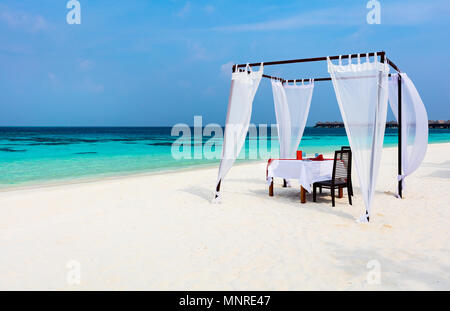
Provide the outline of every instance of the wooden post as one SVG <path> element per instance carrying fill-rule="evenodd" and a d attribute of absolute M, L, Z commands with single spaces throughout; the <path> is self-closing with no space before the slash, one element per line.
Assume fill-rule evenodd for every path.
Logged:
<path fill-rule="evenodd" d="M 219 197 L 218 196 L 219 191 L 220 193 L 221 180 L 219 180 L 219 184 L 218 182 L 216 189 L 216 193 L 215 198 Z"/>
<path fill-rule="evenodd" d="M 302 204 L 306 203 L 306 191 L 301 185 L 301 191 L 300 195 L 301 201 Z"/>
<path fill-rule="evenodd" d="M 398 77 L 398 176 L 402 175 L 402 92 L 401 81 L 402 83 L 401 77 L 399 72 Z M 400 198 L 402 198 L 402 180 L 398 180 L 398 193 Z"/>
<path fill-rule="evenodd" d="M 343 188 L 341 187 L 339 187 L 339 191 L 338 198 L 343 198 Z"/>
<path fill-rule="evenodd" d="M 269 187 L 269 196 L 273 197 L 274 194 L 273 189 L 274 185 L 273 181 L 273 177 Z"/>

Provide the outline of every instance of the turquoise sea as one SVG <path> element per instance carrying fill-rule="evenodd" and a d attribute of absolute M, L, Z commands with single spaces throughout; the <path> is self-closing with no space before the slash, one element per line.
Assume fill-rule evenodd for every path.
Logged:
<path fill-rule="evenodd" d="M 45 182 L 68 180 L 106 176 L 113 176 L 134 173 L 170 170 L 205 165 L 217 165 L 219 159 L 174 159 L 171 152 L 173 142 L 180 136 L 172 136 L 170 127 L 0 127 L 0 188 L 38 184 Z M 316 153 L 331 152 L 343 145 L 349 145 L 344 129 L 335 129 L 315 128 L 307 127 L 305 131 L 300 148 L 309 155 Z M 258 148 L 267 149 L 268 153 L 259 158 L 277 157 L 278 151 L 278 144 L 276 140 L 264 142 L 265 146 L 258 146 L 259 137 L 247 139 L 245 150 L 246 154 L 256 154 Z M 450 142 L 450 130 L 440 129 L 430 130 L 429 143 Z M 397 129 L 387 129 L 384 143 L 386 147 L 397 145 Z M 204 136 L 202 143 L 192 141 L 192 151 L 196 148 L 201 151 L 205 144 L 211 137 Z M 220 153 L 221 147 L 221 139 L 215 139 L 216 145 L 210 150 Z"/>

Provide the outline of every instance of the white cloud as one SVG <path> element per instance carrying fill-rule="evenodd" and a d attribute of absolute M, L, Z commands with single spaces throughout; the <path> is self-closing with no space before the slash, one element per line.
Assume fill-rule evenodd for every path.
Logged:
<path fill-rule="evenodd" d="M 79 69 L 83 71 L 87 71 L 91 69 L 93 66 L 93 62 L 87 59 L 79 59 L 78 62 Z"/>
<path fill-rule="evenodd" d="M 49 28 L 49 24 L 45 18 L 40 15 L 35 15 L 24 12 L 20 12 L 11 10 L 7 6 L 1 5 L 0 8 L 0 22 L 6 24 L 8 28 L 23 30 L 30 33 L 35 33 L 47 30 Z"/>
<path fill-rule="evenodd" d="M 261 31 L 278 30 L 291 29 L 314 25 L 346 24 L 351 23 L 351 18 L 348 16 L 353 13 L 347 10 L 331 8 L 332 9 L 327 9 L 307 12 L 285 18 L 268 20 L 260 22 L 231 25 L 213 28 L 216 30 L 231 31 Z"/>
<path fill-rule="evenodd" d="M 94 84 L 90 85 L 90 88 L 89 88 L 91 92 L 98 93 L 102 93 L 104 90 L 104 85 L 100 84 Z"/>
<path fill-rule="evenodd" d="M 192 87 L 192 83 L 190 81 L 186 80 L 179 80 L 177 83 L 177 85 L 183 88 L 190 88 Z"/>
<path fill-rule="evenodd" d="M 207 5 L 203 8 L 204 10 L 207 14 L 211 14 L 215 12 L 215 7 L 212 5 Z"/>
<path fill-rule="evenodd" d="M 232 71 L 232 67 L 234 64 L 234 62 L 230 61 L 226 63 L 221 65 L 220 70 L 221 74 L 223 77 L 230 78 L 231 76 Z"/>
<path fill-rule="evenodd" d="M 315 10 L 301 13 L 287 17 L 278 19 L 271 19 L 259 22 L 238 24 L 215 27 L 213 30 L 238 32 L 253 31 L 288 30 L 311 26 L 330 25 L 361 25 L 366 24 L 366 16 L 369 11 L 365 7 L 365 3 L 360 6 L 327 8 L 319 10 Z M 447 20 L 450 12 L 450 5 L 445 0 L 435 1 L 436 2 L 410 1 L 399 3 L 381 4 L 381 24 L 392 25 L 412 25 Z"/>
<path fill-rule="evenodd" d="M 97 83 L 88 78 L 83 83 L 81 87 L 82 89 L 88 92 L 95 93 L 102 93 L 104 90 L 104 85 L 102 84 Z"/>
<path fill-rule="evenodd" d="M 55 81 L 56 79 L 56 75 L 54 73 L 50 72 L 49 71 L 48 76 L 51 81 Z"/>
<path fill-rule="evenodd" d="M 216 94 L 216 90 L 213 86 L 209 86 L 204 89 L 203 94 L 205 97 L 209 97 L 214 95 Z"/>
<path fill-rule="evenodd" d="M 56 75 L 52 72 L 48 72 L 48 76 L 50 83 L 54 86 L 58 85 L 60 83 L 59 80 Z"/>
<path fill-rule="evenodd" d="M 53 90 L 60 90 L 62 86 L 61 80 L 58 77 L 54 72 L 48 72 L 47 74 L 50 88 Z"/>
<path fill-rule="evenodd" d="M 438 22 L 443 20 L 448 22 L 450 15 L 450 5 L 448 0 L 441 0 L 439 1 L 419 1 L 414 2 L 410 1 L 402 3 L 391 3 L 387 5 L 381 6 L 381 23 L 404 25 L 409 25 Z"/>
<path fill-rule="evenodd" d="M 189 48 L 191 52 L 191 55 L 194 60 L 204 60 L 208 59 L 208 54 L 206 48 L 204 48 L 201 44 L 197 43 L 189 43 Z"/>
<path fill-rule="evenodd" d="M 54 90 L 65 88 L 63 89 L 72 88 L 80 92 L 95 93 L 103 93 L 105 88 L 103 84 L 93 81 L 90 77 L 86 77 L 73 85 L 71 83 L 67 83 L 63 80 L 61 81 L 56 74 L 52 72 L 48 72 L 47 74 L 50 85 Z"/>
<path fill-rule="evenodd" d="M 191 2 L 189 1 L 185 3 L 185 4 L 176 14 L 178 17 L 183 18 L 190 14 L 191 10 Z"/>

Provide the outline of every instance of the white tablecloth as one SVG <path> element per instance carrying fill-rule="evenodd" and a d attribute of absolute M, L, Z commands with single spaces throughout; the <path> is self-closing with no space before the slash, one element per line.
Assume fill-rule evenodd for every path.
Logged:
<path fill-rule="evenodd" d="M 273 179 L 275 177 L 286 179 L 296 179 L 303 188 L 309 192 L 311 192 L 313 183 L 320 181 L 331 180 L 332 176 L 333 160 L 316 161 L 304 160 L 282 160 L 274 159 L 268 164 L 267 171 L 267 180 L 269 184 Z"/>

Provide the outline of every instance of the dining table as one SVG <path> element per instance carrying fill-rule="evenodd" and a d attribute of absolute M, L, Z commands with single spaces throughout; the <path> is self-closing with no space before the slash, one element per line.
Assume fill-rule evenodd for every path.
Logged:
<path fill-rule="evenodd" d="M 274 178 L 281 178 L 285 180 L 297 180 L 300 185 L 300 198 L 301 203 L 306 203 L 306 192 L 311 193 L 313 183 L 321 181 L 332 180 L 333 163 L 334 163 L 333 159 L 321 159 L 323 160 L 307 159 L 300 160 L 294 159 L 269 159 L 268 161 L 266 173 L 266 178 L 269 185 L 269 196 L 274 196 Z M 344 192 L 340 188 L 338 197 L 342 197 Z"/>

